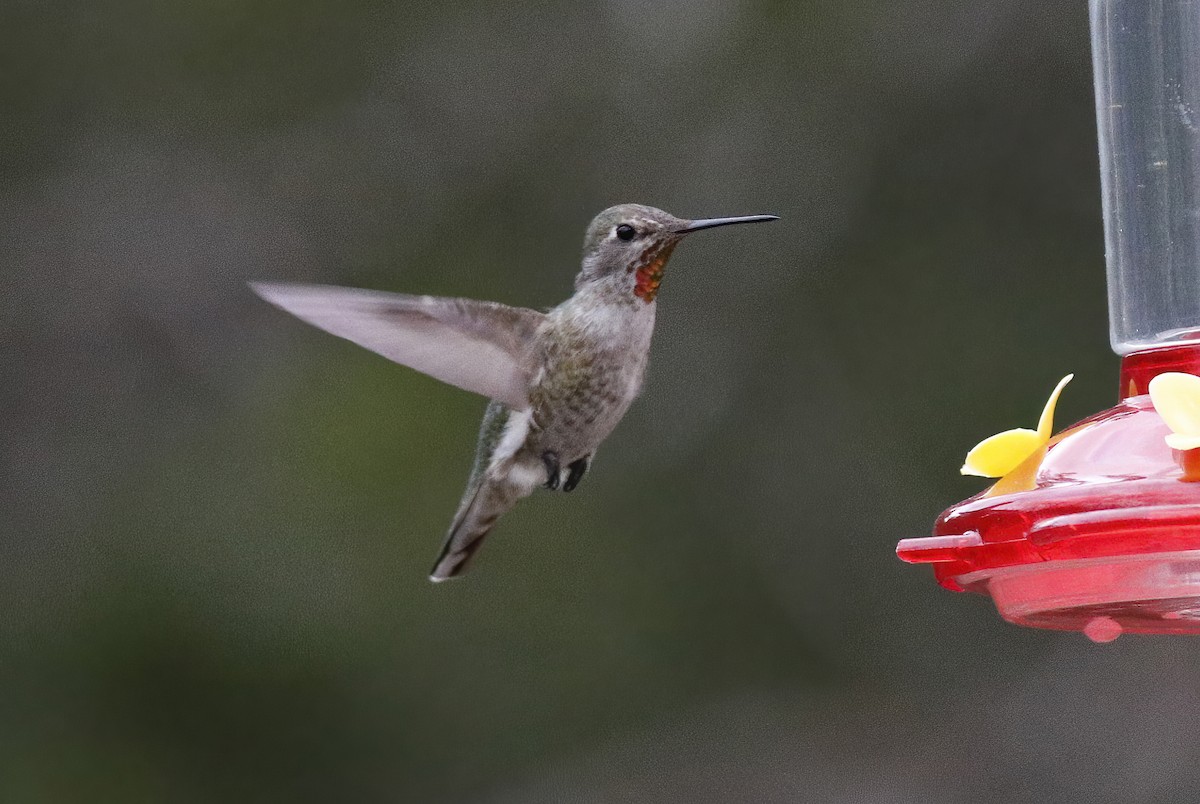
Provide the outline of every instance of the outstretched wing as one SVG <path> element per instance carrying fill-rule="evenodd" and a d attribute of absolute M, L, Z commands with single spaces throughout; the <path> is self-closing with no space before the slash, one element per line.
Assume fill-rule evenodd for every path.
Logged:
<path fill-rule="evenodd" d="M 466 299 L 406 295 L 331 286 L 253 282 L 250 287 L 265 300 L 315 326 L 452 385 L 487 396 L 517 410 L 528 408 L 527 390 L 528 382 L 520 362 L 534 332 L 546 316 L 538 311 Z"/>

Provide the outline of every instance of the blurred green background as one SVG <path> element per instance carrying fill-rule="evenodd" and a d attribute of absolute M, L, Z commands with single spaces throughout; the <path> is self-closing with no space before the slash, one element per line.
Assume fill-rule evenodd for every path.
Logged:
<path fill-rule="evenodd" d="M 599 2 L 413 4 L 341 0 L 99 0 L 81 5 L 5 0 L 0 7 L 0 370 L 0 800 L 7 802 L 537 801 L 1192 802 L 1199 782 L 1200 652 L 1190 639 L 1126 637 L 1110 645 L 1005 625 L 984 598 L 951 594 L 893 556 L 897 539 L 927 533 L 938 511 L 984 486 L 956 473 L 967 447 L 1002 428 L 1032 425 L 1056 380 L 1076 371 L 1059 408 L 1059 426 L 1112 404 L 1118 365 L 1107 344 L 1102 227 L 1084 2 Z M 676 252 L 663 290 L 648 386 L 574 495 L 537 494 L 504 520 L 464 581 L 434 587 L 424 579 L 466 479 L 483 402 L 285 317 L 247 292 L 247 278 L 313 281 L 550 307 L 571 292 L 584 226 L 603 206 L 646 202 L 688 217 L 774 212 L 781 222 L 697 235 Z"/>

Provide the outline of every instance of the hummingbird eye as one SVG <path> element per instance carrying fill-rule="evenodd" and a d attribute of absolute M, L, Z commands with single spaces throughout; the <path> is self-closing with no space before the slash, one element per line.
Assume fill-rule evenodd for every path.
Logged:
<path fill-rule="evenodd" d="M 630 224 L 621 224 L 616 227 L 615 232 L 618 239 L 624 241 L 630 241 L 636 236 L 636 230 Z"/>

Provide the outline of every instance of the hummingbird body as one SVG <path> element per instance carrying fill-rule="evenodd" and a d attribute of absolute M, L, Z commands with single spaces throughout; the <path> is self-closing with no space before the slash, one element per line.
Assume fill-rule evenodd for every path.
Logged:
<path fill-rule="evenodd" d="M 611 433 L 641 390 L 655 319 L 655 302 L 613 293 L 613 288 L 585 285 L 567 300 L 550 311 L 532 339 L 528 372 L 530 409 L 516 412 L 494 401 L 490 404 L 482 425 L 475 467 L 457 514 L 430 577 L 436 580 L 453 577 L 501 515 L 541 484 L 570 491 L 575 487 L 600 443 Z"/>
<path fill-rule="evenodd" d="M 251 287 L 268 301 L 324 329 L 443 380 L 491 397 L 482 423 L 474 465 L 466 489 L 429 579 L 439 582 L 459 574 L 499 517 L 539 485 L 571 492 L 582 478 L 597 448 L 615 428 L 641 390 L 655 321 L 656 296 L 667 260 L 680 239 L 689 232 L 726 224 L 775 220 L 774 215 L 684 221 L 652 207 L 628 204 L 607 209 L 594 219 L 585 238 L 583 263 L 573 296 L 546 313 L 471 300 L 410 296 L 328 287 L 255 283 Z"/>
<path fill-rule="evenodd" d="M 542 449 L 556 453 L 565 466 L 590 455 L 613 430 L 642 388 L 655 319 L 655 304 L 615 299 L 588 287 L 549 312 L 545 326 L 537 335 L 538 363 L 529 394 L 532 407 L 531 442 Z"/>

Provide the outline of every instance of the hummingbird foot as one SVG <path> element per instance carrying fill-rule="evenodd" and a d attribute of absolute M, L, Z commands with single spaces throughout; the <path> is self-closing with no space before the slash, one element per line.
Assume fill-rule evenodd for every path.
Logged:
<path fill-rule="evenodd" d="M 568 467 L 568 476 L 563 486 L 563 492 L 569 492 L 574 490 L 589 468 L 589 457 L 585 457 L 572 462 Z"/>
<path fill-rule="evenodd" d="M 542 460 L 547 472 L 547 479 L 543 487 L 552 490 L 558 489 L 560 482 L 560 475 L 561 467 L 558 455 L 551 451 L 547 451 L 542 454 Z"/>

